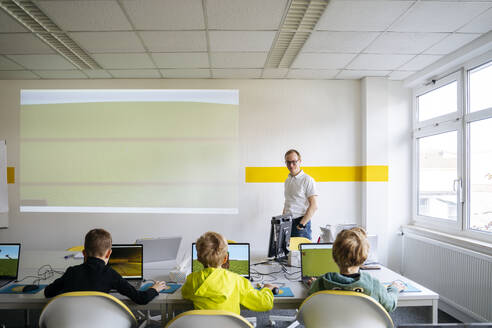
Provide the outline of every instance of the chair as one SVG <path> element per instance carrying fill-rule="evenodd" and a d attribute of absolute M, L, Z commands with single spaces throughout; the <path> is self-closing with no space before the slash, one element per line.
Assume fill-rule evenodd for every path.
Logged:
<path fill-rule="evenodd" d="M 376 301 L 372 298 L 364 294 L 357 292 L 334 290 L 324 290 L 313 294 L 304 300 L 299 309 L 298 320 L 303 323 L 306 328 L 329 327 L 358 328 L 362 327 L 367 328 L 393 328 L 394 326 L 391 318 L 385 309 Z M 300 322 L 295 322 L 288 327 L 291 328 L 296 327 Z"/>
<path fill-rule="evenodd" d="M 304 237 L 291 237 L 290 239 L 289 250 L 292 251 L 298 251 L 299 249 L 299 245 L 302 243 L 311 243 L 313 242 L 309 239 Z"/>
<path fill-rule="evenodd" d="M 253 328 L 254 326 L 249 323 L 245 318 L 232 312 L 219 310 L 192 310 L 190 311 L 184 312 L 177 316 L 164 327 L 169 328 L 182 328 L 205 327 L 217 327 L 240 328 Z"/>
<path fill-rule="evenodd" d="M 110 328 L 114 327 L 125 328 L 135 327 L 137 322 L 133 314 L 126 305 L 116 298 L 107 293 L 87 291 L 80 292 L 70 292 L 59 295 L 49 301 L 42 311 L 39 320 L 39 328 L 57 328 L 61 327 L 80 328 L 84 328 L 88 327 L 95 328 Z"/>

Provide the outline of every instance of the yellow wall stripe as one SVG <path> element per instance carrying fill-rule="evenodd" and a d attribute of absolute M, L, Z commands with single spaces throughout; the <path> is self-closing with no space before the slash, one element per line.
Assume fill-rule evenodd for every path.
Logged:
<path fill-rule="evenodd" d="M 388 166 L 384 165 L 377 166 L 331 166 L 309 167 L 303 167 L 301 168 L 317 182 L 336 182 L 359 181 L 384 182 L 388 181 Z M 246 167 L 245 182 L 248 183 L 269 183 L 284 182 L 289 172 L 286 167 Z"/>
<path fill-rule="evenodd" d="M 15 182 L 15 167 L 7 167 L 7 183 L 10 184 L 14 184 Z"/>

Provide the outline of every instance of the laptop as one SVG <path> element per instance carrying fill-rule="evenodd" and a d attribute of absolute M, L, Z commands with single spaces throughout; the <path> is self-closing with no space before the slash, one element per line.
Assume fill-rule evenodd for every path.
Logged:
<path fill-rule="evenodd" d="M 143 281 L 143 245 L 139 244 L 112 244 L 112 253 L 108 262 L 108 264 L 134 287 L 138 289 Z"/>
<path fill-rule="evenodd" d="M 299 245 L 301 257 L 301 281 L 308 287 L 307 281 L 314 277 L 318 277 L 328 272 L 339 272 L 339 269 L 332 256 L 332 251 L 333 243 L 304 243 Z"/>
<path fill-rule="evenodd" d="M 144 248 L 143 259 L 145 263 L 165 261 L 176 260 L 178 252 L 182 237 L 169 237 L 167 238 L 160 238 L 138 239 L 136 240 L 136 244 L 142 244 Z"/>
<path fill-rule="evenodd" d="M 0 244 L 0 288 L 12 282 L 17 280 L 18 276 L 20 257 L 20 253 L 21 243 L 9 243 L 7 244 Z"/>
<path fill-rule="evenodd" d="M 228 270 L 229 270 L 248 279 L 249 279 L 250 275 L 250 243 L 235 243 L 228 245 L 229 260 L 228 261 L 229 266 Z M 198 261 L 196 247 L 196 243 L 192 243 L 192 272 L 199 271 L 203 269 L 203 265 Z"/>

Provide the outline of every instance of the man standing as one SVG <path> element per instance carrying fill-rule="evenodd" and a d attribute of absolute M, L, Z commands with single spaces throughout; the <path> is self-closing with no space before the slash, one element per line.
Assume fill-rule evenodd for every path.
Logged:
<path fill-rule="evenodd" d="M 317 202 L 316 200 L 317 194 L 315 182 L 313 178 L 303 172 L 300 168 L 301 160 L 301 156 L 298 151 L 294 149 L 289 149 L 284 156 L 286 165 L 290 173 L 287 178 L 284 185 L 284 192 L 285 200 L 283 214 L 290 214 L 293 216 L 291 237 L 305 237 L 311 240 L 311 219 L 317 209 Z"/>

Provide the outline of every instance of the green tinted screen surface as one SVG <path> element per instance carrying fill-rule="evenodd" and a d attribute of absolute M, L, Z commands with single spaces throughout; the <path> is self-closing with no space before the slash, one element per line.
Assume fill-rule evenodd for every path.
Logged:
<path fill-rule="evenodd" d="M 332 256 L 332 250 L 331 245 L 329 247 L 321 248 L 301 248 L 302 274 L 303 277 L 316 277 L 324 274 L 328 272 L 339 272 L 339 269 Z"/>

